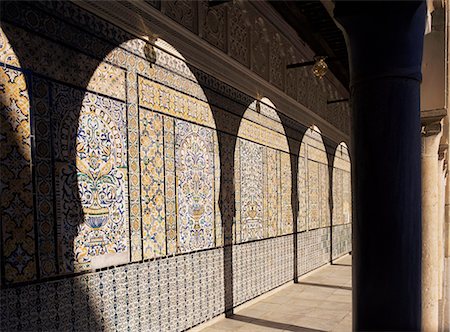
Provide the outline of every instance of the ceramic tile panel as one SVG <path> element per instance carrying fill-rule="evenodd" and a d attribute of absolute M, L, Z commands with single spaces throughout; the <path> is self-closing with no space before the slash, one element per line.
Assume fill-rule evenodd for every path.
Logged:
<path fill-rule="evenodd" d="M 333 225 L 339 225 L 344 223 L 343 211 L 343 171 L 335 167 L 333 170 Z"/>
<path fill-rule="evenodd" d="M 267 211 L 267 231 L 265 235 L 266 237 L 270 237 L 277 236 L 281 219 L 280 211 L 279 206 L 281 206 L 280 201 L 280 193 L 281 189 L 280 176 L 280 152 L 271 148 L 267 148 L 267 153 L 266 151 L 267 159 L 267 170 L 265 173 L 267 178 L 266 183 L 267 199 L 267 203 L 266 207 Z"/>
<path fill-rule="evenodd" d="M 330 217 L 329 192 L 330 191 L 329 186 L 329 173 L 327 165 L 319 164 L 319 188 L 320 210 L 320 227 L 329 227 L 331 223 Z"/>
<path fill-rule="evenodd" d="M 298 275 L 300 276 L 317 268 L 329 262 L 330 258 L 330 228 L 319 228 L 317 229 L 311 230 L 304 232 L 298 234 L 298 253 L 297 257 L 298 271 Z"/>
<path fill-rule="evenodd" d="M 291 157 L 288 153 L 281 152 L 280 156 L 281 174 L 281 217 L 281 228 L 279 234 L 288 234 L 293 232 L 293 216 L 291 196 L 292 188 L 292 184 L 291 161 Z"/>
<path fill-rule="evenodd" d="M 125 71 L 119 67 L 98 60 L 80 53 L 32 33 L 2 22 L 2 27 L 7 35 L 11 36 L 27 45 L 26 53 L 21 55 L 31 71 L 81 88 L 86 88 L 118 99 L 125 100 L 126 95 L 125 86 Z"/>
<path fill-rule="evenodd" d="M 128 261 L 129 249 L 127 168 L 127 147 L 125 117 L 126 109 L 124 103 L 54 83 L 52 92 L 53 100 L 53 111 L 52 115 L 55 157 L 55 183 L 56 191 L 59 255 L 60 268 L 62 272 L 78 271 L 123 263 Z M 82 108 L 79 112 L 76 105 L 80 103 Z"/>
<path fill-rule="evenodd" d="M 164 154 L 163 131 L 163 118 L 161 115 L 145 109 L 140 109 L 139 133 L 140 143 L 140 159 L 141 191 L 140 197 L 142 218 L 141 222 L 143 249 L 143 258 L 145 259 L 162 256 L 166 255 L 166 233 L 164 171 Z"/>
<path fill-rule="evenodd" d="M 177 194 L 177 207 L 178 239 L 181 252 L 215 247 L 214 227 L 215 223 L 214 184 L 215 179 L 214 168 L 214 148 L 213 131 L 207 128 L 203 127 L 180 120 L 175 120 L 175 150 L 176 172 Z"/>
<path fill-rule="evenodd" d="M 342 189 L 343 203 L 343 223 L 351 223 L 352 219 L 352 204 L 351 183 L 351 175 L 348 171 L 343 171 L 343 185 Z"/>
<path fill-rule="evenodd" d="M 214 205 L 215 213 L 215 242 L 218 247 L 223 245 L 223 233 L 222 218 L 219 201 L 220 197 L 221 172 L 220 160 L 219 147 L 217 132 L 214 132 L 213 135 L 214 147 L 213 145 L 214 150 L 213 154 L 214 160 L 214 201 L 215 207 Z"/>
<path fill-rule="evenodd" d="M 134 72 L 129 72 L 127 76 L 127 96 L 128 100 L 127 107 L 128 146 L 129 176 L 130 212 L 130 239 L 131 261 L 138 261 L 142 259 L 143 250 L 142 246 L 141 213 L 141 207 L 140 192 L 141 184 L 139 155 L 140 157 L 139 136 L 139 108 L 137 104 L 137 77 Z"/>
<path fill-rule="evenodd" d="M 307 160 L 308 186 L 308 229 L 314 229 L 320 227 L 320 217 L 321 213 L 320 209 L 319 186 L 319 163 L 311 160 Z"/>
<path fill-rule="evenodd" d="M 241 217 L 240 224 L 241 242 L 263 238 L 264 221 L 263 218 L 263 202 L 264 198 L 263 183 L 263 146 L 246 140 L 240 140 L 240 175 L 241 197 L 240 210 Z"/>
<path fill-rule="evenodd" d="M 264 293 L 293 279 L 293 242 L 292 235 L 287 236 L 277 237 L 261 241 L 252 242 L 239 244 L 234 247 L 233 254 L 233 271 L 234 305 L 238 305 Z"/>
<path fill-rule="evenodd" d="M 34 225 L 33 186 L 31 162 L 32 154 L 32 143 L 30 121 L 30 104 L 26 77 L 21 71 L 0 67 L 0 96 L 2 100 L 0 130 L 0 176 L 1 180 L 0 205 L 2 212 L 2 227 L 4 271 L 4 279 L 6 283 L 30 281 L 36 277 L 36 266 Z"/>
<path fill-rule="evenodd" d="M 32 109 L 34 114 L 35 140 L 35 174 L 36 200 L 38 239 L 38 252 L 40 272 L 40 277 L 47 277 L 52 276 L 58 273 L 56 259 L 55 230 L 54 205 L 53 189 L 54 185 L 53 172 L 53 164 L 52 159 L 53 155 L 52 146 L 52 138 L 50 106 L 50 89 L 49 82 L 39 78 L 33 77 L 32 85 L 33 89 Z"/>
<path fill-rule="evenodd" d="M 139 77 L 138 81 L 139 87 L 139 104 L 144 107 L 173 116 L 179 118 L 194 122 L 203 125 L 215 128 L 215 125 L 210 108 L 207 103 L 186 95 L 142 77 Z"/>
<path fill-rule="evenodd" d="M 164 117 L 164 164 L 165 182 L 166 226 L 167 248 L 167 254 L 173 254 L 177 252 L 177 227 L 176 196 L 175 173 L 175 142 L 174 119 L 170 117 Z"/>
<path fill-rule="evenodd" d="M 308 212 L 308 198 L 307 175 L 307 161 L 305 156 L 300 155 L 298 159 L 298 188 L 299 208 L 297 224 L 297 231 L 301 232 L 307 230 Z"/>
<path fill-rule="evenodd" d="M 333 226 L 332 237 L 332 249 L 333 259 L 337 258 L 348 253 L 352 251 L 352 225 L 350 224 L 341 225 Z"/>

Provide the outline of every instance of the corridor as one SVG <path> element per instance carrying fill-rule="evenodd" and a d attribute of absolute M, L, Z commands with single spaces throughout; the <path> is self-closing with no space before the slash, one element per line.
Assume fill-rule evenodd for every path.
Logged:
<path fill-rule="evenodd" d="M 347 255 L 335 261 L 333 265 L 327 265 L 301 278 L 298 284 L 289 284 L 267 296 L 263 296 L 255 302 L 236 309 L 233 317 L 227 319 L 223 318 L 216 320 L 214 324 L 207 326 L 203 325 L 193 330 L 205 332 L 236 331 L 289 331 L 312 332 L 325 331 L 342 332 L 351 331 L 352 322 L 351 313 L 351 256 Z"/>

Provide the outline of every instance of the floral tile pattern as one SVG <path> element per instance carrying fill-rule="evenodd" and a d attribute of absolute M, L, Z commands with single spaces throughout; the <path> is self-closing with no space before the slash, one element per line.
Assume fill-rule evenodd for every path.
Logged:
<path fill-rule="evenodd" d="M 176 120 L 175 133 L 175 150 L 176 170 L 179 244 L 181 252 L 210 248 L 215 245 L 214 228 L 215 223 L 214 184 L 214 149 L 213 132 L 209 129 L 188 123 L 180 120 Z"/>
<path fill-rule="evenodd" d="M 129 34 L 72 4 L 64 2 L 43 2 L 28 4 L 10 2 L 1 5 L 7 14 L 0 30 L 0 95 L 2 99 L 0 137 L 0 204 L 2 211 L 2 285 L 0 307 L 2 326 L 9 330 L 184 330 L 222 313 L 230 302 L 236 306 L 292 279 L 296 263 L 300 274 L 328 262 L 330 250 L 327 159 L 319 131 L 310 132 L 300 151 L 291 151 L 288 140 L 300 145 L 291 134 L 304 129 L 302 125 L 283 115 L 265 98 L 258 101 L 185 62 L 173 46 L 158 38 L 156 44 L 156 63 L 147 62 L 149 42 Z M 332 192 L 338 209 L 333 234 L 333 257 L 351 249 L 351 203 L 349 158 L 347 150 L 341 147 L 332 172 L 338 174 Z M 297 262 L 294 262 L 291 160 L 296 160 L 298 154 L 299 225 Z M 217 12 L 201 23 L 201 31 L 209 31 L 208 22 L 225 15 Z M 203 2 L 193 7 L 203 11 L 207 8 Z M 189 22 L 197 12 L 187 9 Z M 80 271 L 89 272 L 76 276 L 70 274 Z"/>
<path fill-rule="evenodd" d="M 113 263 L 118 264 L 128 261 L 127 253 L 129 249 L 128 232 L 127 151 L 125 117 L 125 104 L 93 94 L 55 84 L 53 89 L 54 109 L 52 117 L 55 147 L 55 161 L 57 214 L 60 263 L 61 271 L 68 272 L 101 267 Z M 82 100 L 82 108 L 78 113 L 73 101 Z"/>

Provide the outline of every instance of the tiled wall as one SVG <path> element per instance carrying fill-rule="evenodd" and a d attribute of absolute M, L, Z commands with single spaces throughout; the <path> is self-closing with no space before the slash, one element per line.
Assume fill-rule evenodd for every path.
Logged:
<path fill-rule="evenodd" d="M 350 191 L 350 163 L 346 147 L 323 138 L 318 128 L 308 128 L 285 116 L 266 98 L 255 100 L 187 63 L 174 47 L 159 38 L 154 45 L 131 35 L 68 2 L 3 2 L 0 41 L 0 92 L 1 108 L 0 163 L 2 224 L 1 241 L 1 325 L 9 330 L 185 330 L 295 278 L 295 264 L 300 275 L 328 262 L 330 258 L 330 226 L 333 225 L 333 258 L 350 251 L 351 202 Z M 156 64 L 147 60 L 154 52 Z M 293 243 L 297 236 L 297 254 Z"/>

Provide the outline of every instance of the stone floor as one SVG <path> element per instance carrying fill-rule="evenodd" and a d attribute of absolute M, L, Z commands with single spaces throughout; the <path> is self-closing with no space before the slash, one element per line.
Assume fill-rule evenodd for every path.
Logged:
<path fill-rule="evenodd" d="M 352 324 L 351 309 L 351 256 L 347 255 L 335 261 L 334 265 L 325 266 L 300 279 L 299 284 L 291 284 L 267 296 L 244 308 L 235 310 L 235 315 L 230 318 L 221 318 L 211 325 L 200 330 L 204 332 L 235 331 L 262 331 L 296 331 L 307 332 L 330 331 L 351 331 Z"/>

